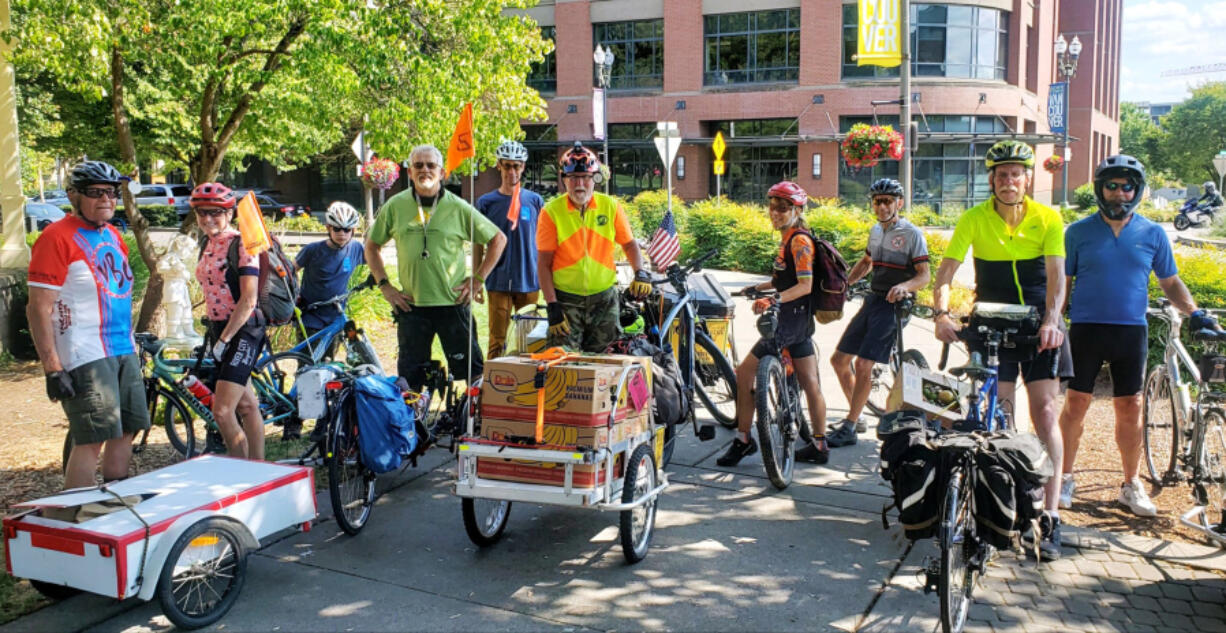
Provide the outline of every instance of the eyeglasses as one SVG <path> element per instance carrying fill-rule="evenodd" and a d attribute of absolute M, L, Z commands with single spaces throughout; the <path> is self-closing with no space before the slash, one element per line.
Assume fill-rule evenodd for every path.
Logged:
<path fill-rule="evenodd" d="M 1126 193 L 1133 193 L 1138 187 L 1132 183 L 1125 183 L 1107 182 L 1103 184 L 1105 190 L 1112 191 L 1121 190 Z"/>
<path fill-rule="evenodd" d="M 871 201 L 873 205 L 887 205 L 892 204 L 896 199 L 892 197 L 879 197 L 877 198 L 873 198 Z"/>
<path fill-rule="evenodd" d="M 352 228 L 341 228 L 329 226 L 329 230 L 334 232 L 341 233 L 351 233 L 355 230 Z"/>
<path fill-rule="evenodd" d="M 199 216 L 215 217 L 227 214 L 230 210 L 222 208 L 198 208 L 195 213 Z"/>
<path fill-rule="evenodd" d="M 111 199 L 118 199 L 120 195 L 118 188 L 112 187 L 87 187 L 79 192 L 86 197 L 93 199 L 98 199 L 105 196 Z"/>
<path fill-rule="evenodd" d="M 440 167 L 439 163 L 431 162 L 415 162 L 412 164 L 415 169 L 421 170 L 425 169 L 430 170 L 434 170 Z"/>

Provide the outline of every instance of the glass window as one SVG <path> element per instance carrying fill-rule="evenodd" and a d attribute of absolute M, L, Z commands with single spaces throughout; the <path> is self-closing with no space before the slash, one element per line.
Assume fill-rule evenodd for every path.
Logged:
<path fill-rule="evenodd" d="M 755 139 L 750 144 L 730 143 L 724 158 L 727 171 L 721 180 L 722 194 L 734 200 L 747 201 L 762 201 L 769 187 L 782 180 L 795 180 L 798 172 L 797 145 L 794 140 L 783 140 L 783 135 L 789 133 L 796 134 L 796 118 L 784 119 L 766 119 L 707 122 L 705 127 L 708 137 L 721 132 L 729 139 Z M 709 182 L 709 194 L 716 195 L 716 178 L 711 178 Z"/>
<path fill-rule="evenodd" d="M 614 62 L 611 72 L 609 87 L 614 90 L 619 89 L 662 88 L 664 55 L 663 48 L 663 19 L 637 21 L 593 24 L 593 34 L 595 43 L 609 48 L 614 54 Z M 598 77 L 594 74 L 594 81 L 599 82 Z"/>
<path fill-rule="evenodd" d="M 938 76 L 1004 80 L 1008 50 L 1007 28 L 1008 24 L 1007 13 L 993 9 L 959 5 L 913 4 L 912 9 L 912 34 L 913 76 Z M 843 49 L 842 78 L 865 78 L 898 77 L 898 69 L 856 65 L 854 58 L 857 48 L 858 13 L 856 4 L 844 4 L 843 9 Z"/>
<path fill-rule="evenodd" d="M 799 67 L 799 9 L 779 10 L 704 16 L 705 44 L 705 64 L 704 85 L 797 81 Z"/>
<path fill-rule="evenodd" d="M 556 91 L 556 57 L 555 50 L 551 50 L 545 57 L 543 61 L 533 64 L 526 79 L 527 85 L 541 92 L 551 93 Z M 552 26 L 541 27 L 541 37 L 556 42 L 556 28 Z"/>

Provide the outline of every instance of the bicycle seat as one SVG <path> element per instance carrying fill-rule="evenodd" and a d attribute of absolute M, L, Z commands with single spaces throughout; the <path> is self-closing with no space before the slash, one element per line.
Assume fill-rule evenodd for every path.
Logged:
<path fill-rule="evenodd" d="M 996 370 L 983 364 L 981 355 L 977 352 L 972 352 L 969 362 L 965 365 L 952 368 L 948 371 L 952 375 L 959 378 L 965 377 L 975 380 L 983 380 L 989 377 L 998 374 Z"/>

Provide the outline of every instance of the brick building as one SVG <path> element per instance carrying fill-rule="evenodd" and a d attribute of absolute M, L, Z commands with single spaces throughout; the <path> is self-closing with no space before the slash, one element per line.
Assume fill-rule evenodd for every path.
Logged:
<path fill-rule="evenodd" d="M 855 174 L 842 165 L 837 148 L 842 134 L 858 121 L 898 124 L 897 105 L 873 107 L 870 101 L 898 99 L 898 70 L 854 65 L 857 14 L 855 3 L 834 0 L 544 0 L 526 11 L 556 43 L 556 51 L 528 77 L 548 103 L 548 122 L 524 125 L 531 154 L 527 184 L 546 193 L 557 189 L 555 159 L 558 149 L 578 140 L 600 149 L 593 130 L 594 47 L 601 43 L 616 54 L 608 96 L 609 148 L 613 192 L 627 195 L 664 186 L 662 167 L 652 140 L 657 121 L 676 121 L 684 141 L 673 173 L 675 192 L 689 200 L 715 194 L 710 144 L 718 130 L 728 141 L 723 193 L 737 199 L 760 199 L 769 185 L 783 178 L 793 178 L 814 195 L 859 198 L 872 178 L 899 173 L 894 160 Z M 1071 90 L 1071 188 L 1087 181 L 1095 163 L 1118 147 L 1118 91 L 1122 0 L 948 0 L 942 3 L 912 3 L 913 119 L 918 125 L 914 185 L 915 201 L 949 209 L 968 206 L 988 195 L 982 155 L 995 140 L 1013 137 L 1035 144 L 1040 162 L 1058 150 L 1047 124 L 1047 87 L 1055 78 L 1053 43 L 1057 34 L 1078 35 L 1084 47 Z M 1046 201 L 1059 198 L 1059 178 L 1037 168 L 1034 197 Z M 496 174 L 485 173 L 477 183 L 478 193 L 496 186 Z"/>

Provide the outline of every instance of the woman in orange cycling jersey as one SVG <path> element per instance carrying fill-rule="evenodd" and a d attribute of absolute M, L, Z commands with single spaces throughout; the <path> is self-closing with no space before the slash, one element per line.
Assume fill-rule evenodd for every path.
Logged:
<path fill-rule="evenodd" d="M 828 462 L 829 450 L 825 437 L 825 403 L 820 388 L 815 348 L 811 338 L 815 331 L 815 324 L 810 305 L 809 295 L 813 287 L 814 263 L 816 244 L 803 219 L 803 209 L 808 200 L 806 192 L 793 182 L 783 181 L 773 186 L 768 192 L 769 214 L 773 227 L 781 233 L 780 249 L 774 263 L 774 272 L 770 282 L 747 287 L 759 290 L 779 290 L 780 312 L 776 336 L 780 344 L 790 355 L 799 384 L 808 401 L 813 441 L 797 450 L 796 459 L 821 464 Z M 757 443 L 749 433 L 753 418 L 753 389 L 760 358 L 771 352 L 771 345 L 761 339 L 736 369 L 738 433 L 727 452 L 716 461 L 719 466 L 734 466 L 742 459 L 757 452 Z M 753 309 L 756 315 L 763 313 L 774 303 L 774 299 L 762 298 L 754 302 Z"/>

